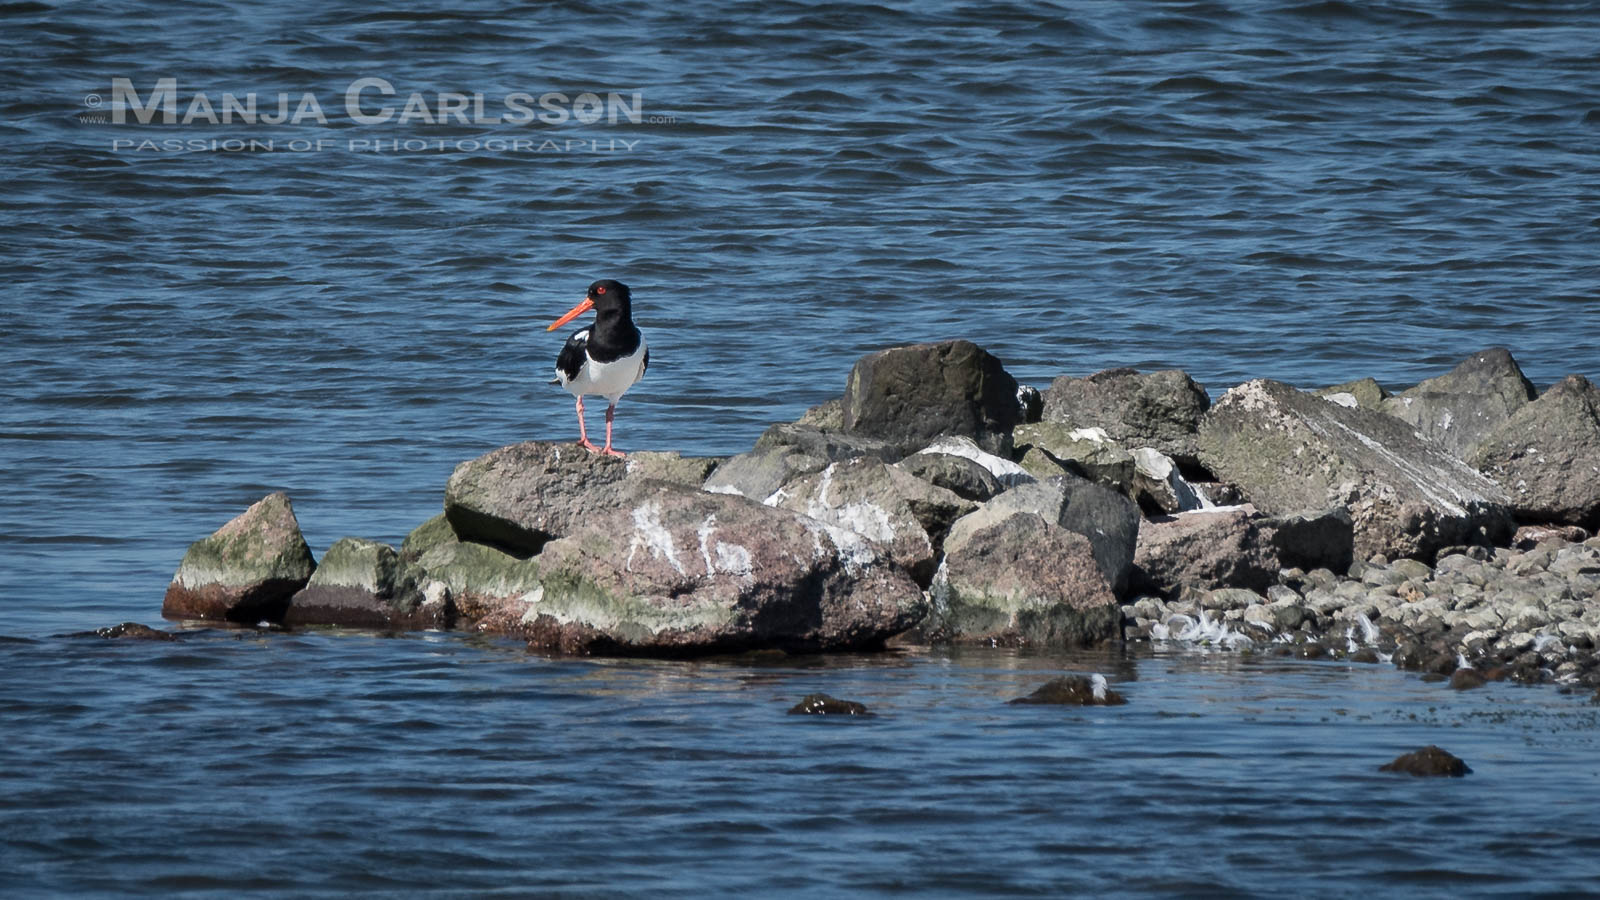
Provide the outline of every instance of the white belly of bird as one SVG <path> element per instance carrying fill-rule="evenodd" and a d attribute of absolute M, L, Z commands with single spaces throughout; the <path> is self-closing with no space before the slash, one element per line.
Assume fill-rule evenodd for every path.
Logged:
<path fill-rule="evenodd" d="M 640 346 L 632 355 L 606 363 L 601 363 L 587 357 L 577 376 L 569 381 L 558 370 L 557 376 L 569 392 L 578 397 L 586 395 L 602 395 L 613 405 L 640 377 L 647 346 L 641 337 Z"/>

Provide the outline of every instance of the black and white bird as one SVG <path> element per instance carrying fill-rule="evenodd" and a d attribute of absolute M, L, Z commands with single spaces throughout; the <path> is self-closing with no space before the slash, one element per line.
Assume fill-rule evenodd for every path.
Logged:
<path fill-rule="evenodd" d="M 591 283 L 583 300 L 550 326 L 546 331 L 553 331 L 593 308 L 596 314 L 594 325 L 576 331 L 568 338 L 557 359 L 556 377 L 550 384 L 559 384 L 575 396 L 580 434 L 580 445 L 593 452 L 616 456 L 625 455 L 612 447 L 612 430 L 615 407 L 623 394 L 644 375 L 649 362 L 649 352 L 643 337 L 631 319 L 631 295 L 628 287 L 618 281 L 606 279 Z M 596 447 L 586 436 L 583 397 L 591 394 L 604 396 L 609 404 L 605 412 L 606 434 L 604 447 Z"/>

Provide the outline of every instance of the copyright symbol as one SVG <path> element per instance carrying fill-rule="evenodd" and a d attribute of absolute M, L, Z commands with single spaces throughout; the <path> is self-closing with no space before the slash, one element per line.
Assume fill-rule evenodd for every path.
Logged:
<path fill-rule="evenodd" d="M 103 101 L 100 95 L 92 93 L 85 96 L 84 103 L 88 108 L 97 108 L 101 106 Z"/>

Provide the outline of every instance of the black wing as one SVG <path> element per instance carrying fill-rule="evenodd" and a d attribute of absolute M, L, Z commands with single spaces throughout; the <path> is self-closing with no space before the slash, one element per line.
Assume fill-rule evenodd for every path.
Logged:
<path fill-rule="evenodd" d="M 573 333 L 568 339 L 559 354 L 556 366 L 559 377 L 555 383 L 565 383 L 571 381 L 577 377 L 587 359 L 586 349 L 590 330 L 586 327 Z"/>

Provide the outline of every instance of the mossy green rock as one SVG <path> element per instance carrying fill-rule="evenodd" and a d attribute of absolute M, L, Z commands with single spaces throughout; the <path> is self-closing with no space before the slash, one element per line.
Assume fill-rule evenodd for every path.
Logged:
<path fill-rule="evenodd" d="M 261 621 L 280 621 L 292 595 L 308 582 L 316 566 L 296 520 L 289 496 L 279 492 L 266 496 L 210 536 L 190 545 L 166 593 L 162 613 L 166 618 L 220 620 L 254 624 Z"/>
<path fill-rule="evenodd" d="M 418 568 L 406 565 L 392 546 L 374 541 L 347 536 L 329 548 L 307 586 L 294 595 L 283 621 L 291 625 L 330 625 L 373 628 L 409 628 L 448 627 L 452 611 L 448 591 L 438 590 L 429 598 L 419 582 L 423 574 Z"/>
<path fill-rule="evenodd" d="M 513 627 L 520 619 L 520 609 L 513 615 L 507 612 L 508 607 L 535 595 L 541 588 L 538 563 L 532 559 L 518 557 L 495 547 L 461 540 L 446 517 L 442 513 L 419 525 L 403 541 L 399 556 L 403 564 L 420 572 L 419 580 L 437 581 L 447 588 L 456 611 L 460 616 L 491 631 L 503 631 Z"/>
<path fill-rule="evenodd" d="M 1081 476 L 1124 494 L 1130 494 L 1136 468 L 1134 455 L 1105 436 L 1102 429 L 1078 429 L 1052 421 L 1017 426 L 1013 434 L 1016 450 L 1024 456 L 1019 461 L 1028 471 L 1042 480 L 1065 472 Z M 1043 460 L 1035 458 L 1042 454 Z"/>

